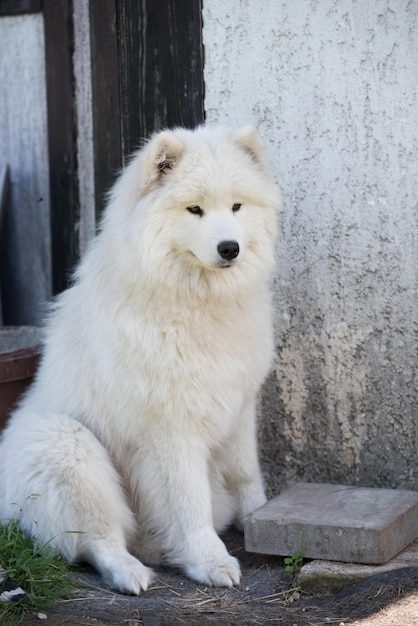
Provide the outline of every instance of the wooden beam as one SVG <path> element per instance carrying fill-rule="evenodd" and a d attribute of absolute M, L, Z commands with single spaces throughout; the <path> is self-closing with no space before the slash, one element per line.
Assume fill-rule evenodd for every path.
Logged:
<path fill-rule="evenodd" d="M 193 127 L 204 122 L 203 50 L 202 33 L 201 0 L 144 0 L 140 2 L 133 0 L 117 0 L 118 12 L 118 32 L 120 67 L 119 72 L 123 149 L 125 156 L 138 146 L 139 140 L 165 127 L 181 126 Z"/>
<path fill-rule="evenodd" d="M 40 12 L 42 9 L 42 0 L 0 0 L 0 16 L 6 16 L 23 14 Z"/>
<path fill-rule="evenodd" d="M 177 126 L 194 127 L 204 121 L 203 53 L 202 36 L 201 0 L 105 0 L 100 2 L 90 1 L 90 16 L 92 71 L 94 159 L 95 168 L 96 216 L 99 220 L 104 204 L 104 194 L 113 184 L 116 174 L 130 153 L 140 145 L 141 140 L 164 127 Z"/>
<path fill-rule="evenodd" d="M 73 38 L 72 3 L 68 0 L 46 0 L 43 5 L 45 32 L 45 45 L 47 84 L 48 136 L 50 173 L 52 280 L 53 293 L 58 293 L 68 285 L 73 267 L 79 256 L 77 227 L 79 215 L 76 152 L 74 86 L 72 62 Z"/>

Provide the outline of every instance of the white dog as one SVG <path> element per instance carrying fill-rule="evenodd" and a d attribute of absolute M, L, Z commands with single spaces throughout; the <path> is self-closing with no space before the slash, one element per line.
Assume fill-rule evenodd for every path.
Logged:
<path fill-rule="evenodd" d="M 255 411 L 256 395 L 270 367 L 273 351 L 270 285 L 280 201 L 278 189 L 267 169 L 257 132 L 249 126 L 234 134 L 230 130 L 201 128 L 192 131 L 180 129 L 158 133 L 133 158 L 112 189 L 100 232 L 77 270 L 73 286 L 60 296 L 48 321 L 43 358 L 34 384 L 12 416 L 0 443 L 0 518 L 19 518 L 22 529 L 42 542 L 50 541 L 70 562 L 87 560 L 100 572 L 108 585 L 125 593 L 138 594 L 149 586 L 153 572 L 137 559 L 151 565 L 163 562 L 179 566 L 191 577 L 207 585 L 228 586 L 239 584 L 240 570 L 237 560 L 229 555 L 217 533 L 232 523 L 241 526 L 246 515 L 266 501 L 257 456 Z"/>

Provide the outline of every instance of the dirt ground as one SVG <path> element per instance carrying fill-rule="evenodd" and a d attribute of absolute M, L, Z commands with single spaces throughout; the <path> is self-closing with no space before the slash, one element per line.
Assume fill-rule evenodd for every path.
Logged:
<path fill-rule="evenodd" d="M 156 570 L 158 578 L 153 587 L 140 597 L 123 596 L 106 589 L 93 571 L 84 571 L 79 576 L 81 583 L 79 597 L 62 603 L 45 615 L 29 615 L 23 622 L 25 626 L 39 626 L 43 617 L 48 626 L 66 625 L 71 626 L 87 625 L 166 626 L 196 625 L 237 626 L 273 624 L 284 626 L 320 626 L 329 624 L 339 626 L 355 624 L 359 626 L 418 626 L 418 566 L 388 572 L 367 578 L 333 595 L 323 595 L 307 594 L 295 587 L 295 582 L 290 574 L 285 573 L 283 559 L 246 553 L 243 547 L 243 537 L 238 533 L 230 532 L 224 538 L 230 552 L 238 557 L 242 566 L 242 581 L 239 587 L 231 589 L 214 589 L 193 583 L 178 571 L 166 568 Z"/>

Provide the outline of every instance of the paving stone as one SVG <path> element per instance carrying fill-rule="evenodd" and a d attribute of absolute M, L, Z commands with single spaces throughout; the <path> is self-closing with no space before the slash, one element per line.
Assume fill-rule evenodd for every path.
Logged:
<path fill-rule="evenodd" d="M 413 491 L 354 487 L 329 484 L 299 483 L 281 494 L 248 516 L 245 526 L 245 549 L 251 552 L 289 556 L 299 549 L 305 558 L 368 564 L 379 564 L 386 563 L 418 537 L 418 492 Z"/>
<path fill-rule="evenodd" d="M 367 565 L 348 563 L 319 560 L 308 561 L 301 569 L 298 580 L 299 584 L 304 591 L 320 593 L 325 593 L 336 592 L 367 577 L 372 576 L 405 568 L 413 568 L 418 569 L 418 540 L 416 540 L 397 555 L 386 563 L 381 565 Z"/>

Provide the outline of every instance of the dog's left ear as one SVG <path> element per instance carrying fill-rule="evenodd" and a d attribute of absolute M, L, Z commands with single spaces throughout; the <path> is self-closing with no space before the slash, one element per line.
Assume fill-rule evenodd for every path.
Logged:
<path fill-rule="evenodd" d="M 236 132 L 234 139 L 239 146 L 250 155 L 254 162 L 260 165 L 264 165 L 264 148 L 256 128 L 250 125 L 246 125 Z"/>
<path fill-rule="evenodd" d="M 142 185 L 145 190 L 149 189 L 156 182 L 165 174 L 174 167 L 183 155 L 185 147 L 182 141 L 178 138 L 174 132 L 166 130 L 159 133 L 152 138 L 144 150 L 142 165 Z"/>
<path fill-rule="evenodd" d="M 154 164 L 160 173 L 165 173 L 174 167 L 183 154 L 184 150 L 184 145 L 172 131 L 163 131 L 156 139 L 156 144 L 154 150 Z"/>

